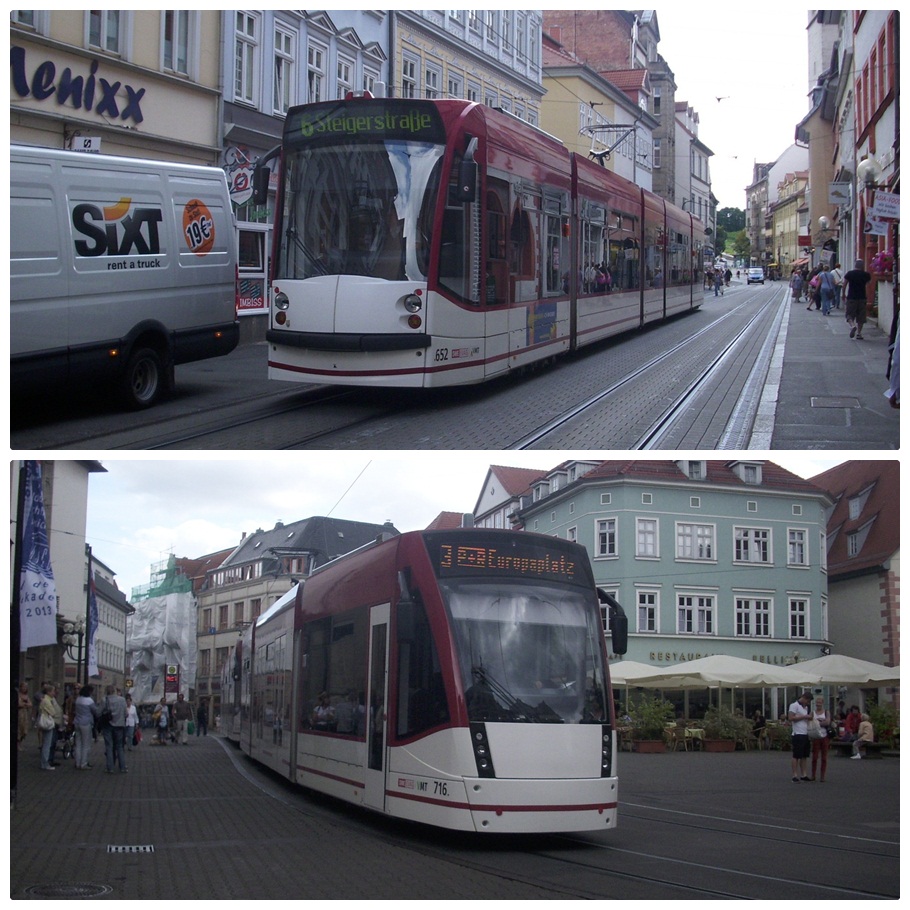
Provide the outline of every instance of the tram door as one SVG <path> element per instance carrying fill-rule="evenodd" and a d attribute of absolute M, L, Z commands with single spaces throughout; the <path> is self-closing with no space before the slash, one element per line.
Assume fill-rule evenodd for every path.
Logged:
<path fill-rule="evenodd" d="M 382 811 L 385 807 L 387 717 L 388 713 L 388 677 L 390 605 L 386 604 L 371 608 L 370 658 L 367 730 L 367 766 L 365 772 L 365 786 L 364 801 L 367 806 Z"/>

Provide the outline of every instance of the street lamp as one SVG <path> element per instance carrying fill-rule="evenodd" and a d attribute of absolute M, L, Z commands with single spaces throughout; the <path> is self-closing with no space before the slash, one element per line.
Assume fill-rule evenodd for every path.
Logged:
<path fill-rule="evenodd" d="M 873 189 L 878 188 L 878 182 L 884 170 L 875 158 L 864 158 L 857 166 L 856 173 L 857 177 L 867 189 Z"/>
<path fill-rule="evenodd" d="M 71 660 L 75 659 L 77 663 L 76 683 L 78 687 L 82 682 L 82 649 L 85 630 L 85 617 L 79 616 L 75 622 L 67 621 L 63 624 L 63 633 L 61 640 L 67 655 Z M 76 656 L 71 652 L 76 645 Z"/>

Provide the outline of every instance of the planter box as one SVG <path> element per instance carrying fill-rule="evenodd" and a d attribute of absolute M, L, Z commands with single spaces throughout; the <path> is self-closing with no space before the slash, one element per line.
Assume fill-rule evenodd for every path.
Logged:
<path fill-rule="evenodd" d="M 662 753 L 666 751 L 666 743 L 662 740 L 633 740 L 633 751 L 644 753 Z"/>
<path fill-rule="evenodd" d="M 736 747 L 735 740 L 713 740 L 705 739 L 703 742 L 703 750 L 707 752 L 734 752 Z"/>

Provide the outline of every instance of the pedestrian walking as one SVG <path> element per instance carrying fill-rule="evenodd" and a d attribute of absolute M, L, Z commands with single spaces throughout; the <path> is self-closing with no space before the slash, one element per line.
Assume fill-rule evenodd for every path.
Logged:
<path fill-rule="evenodd" d="M 81 688 L 79 694 L 75 700 L 73 720 L 75 732 L 75 766 L 76 770 L 90 769 L 92 767 L 89 761 L 90 753 L 94 738 L 94 728 L 102 712 L 93 699 L 94 686 L 86 685 Z"/>
<path fill-rule="evenodd" d="M 127 708 L 125 699 L 114 686 L 110 685 L 106 687 L 106 694 L 102 709 L 102 719 L 108 713 L 108 719 L 102 730 L 105 742 L 106 773 L 113 773 L 115 764 L 119 767 L 120 773 L 126 773 L 127 769 L 125 760 L 124 741 Z"/>
<path fill-rule="evenodd" d="M 28 684 L 24 682 L 18 686 L 17 721 L 17 743 L 18 749 L 22 750 L 22 744 L 27 737 L 31 728 L 33 704 L 28 691 Z"/>
<path fill-rule="evenodd" d="M 823 270 L 819 275 L 819 289 L 823 315 L 828 316 L 833 308 L 837 288 L 833 276 L 826 265 Z"/>
<path fill-rule="evenodd" d="M 798 303 L 802 297 L 803 285 L 802 277 L 799 271 L 795 270 L 791 273 L 791 277 L 789 285 L 792 297 Z"/>
<path fill-rule="evenodd" d="M 196 736 L 207 736 L 207 723 L 208 717 L 207 706 L 204 701 L 200 701 L 197 711 L 196 724 Z"/>
<path fill-rule="evenodd" d="M 844 281 L 843 271 L 842 271 L 840 262 L 835 262 L 833 269 L 831 270 L 831 274 L 834 279 L 836 287 L 834 309 L 840 309 L 841 303 L 841 298 Z"/>
<path fill-rule="evenodd" d="M 124 737 L 127 750 L 131 751 L 138 743 L 136 732 L 139 728 L 139 720 L 137 708 L 132 702 L 131 696 L 127 695 L 125 698 L 127 709 L 125 731 Z"/>
<path fill-rule="evenodd" d="M 824 696 L 816 696 L 812 713 L 813 718 L 817 722 L 822 735 L 812 738 L 811 743 L 812 760 L 811 769 L 811 780 L 815 782 L 818 765 L 819 775 L 818 780 L 824 783 L 826 774 L 829 745 L 829 734 L 831 723 L 831 717 L 824 704 Z"/>
<path fill-rule="evenodd" d="M 53 770 L 57 767 L 53 759 L 58 731 L 63 725 L 63 711 L 57 700 L 57 687 L 53 684 L 46 684 L 44 688 L 44 694 L 39 704 L 36 725 L 41 736 L 40 766 L 42 770 Z"/>
<path fill-rule="evenodd" d="M 846 320 L 851 327 L 850 338 L 864 339 L 862 333 L 866 318 L 866 287 L 872 279 L 871 274 L 864 268 L 864 260 L 858 258 L 854 264 L 854 268 L 844 275 L 844 289 L 845 311 Z"/>
<path fill-rule="evenodd" d="M 186 702 L 183 693 L 179 693 L 177 697 L 177 701 L 174 707 L 174 716 L 176 731 L 178 742 L 185 745 L 188 744 L 188 724 L 192 721 L 194 712 L 190 703 Z"/>
<path fill-rule="evenodd" d="M 169 710 L 165 698 L 162 698 L 159 705 L 156 708 L 153 714 L 153 721 L 156 727 L 157 737 L 157 741 L 159 745 L 166 745 L 169 725 Z"/>
<path fill-rule="evenodd" d="M 806 690 L 789 706 L 788 717 L 791 725 L 792 756 L 791 760 L 792 782 L 806 781 L 810 780 L 807 771 L 807 764 L 810 753 L 810 745 L 808 733 L 808 724 L 811 714 L 810 706 L 812 702 L 812 693 Z"/>

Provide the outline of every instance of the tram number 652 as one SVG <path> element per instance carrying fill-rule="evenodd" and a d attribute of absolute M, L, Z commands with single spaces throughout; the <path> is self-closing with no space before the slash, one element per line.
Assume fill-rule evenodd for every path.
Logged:
<path fill-rule="evenodd" d="M 443 781 L 434 781 L 434 795 L 446 797 L 448 796 L 448 789 L 447 782 Z"/>
<path fill-rule="evenodd" d="M 449 348 L 436 348 L 434 358 L 435 362 L 445 362 L 449 360 Z"/>

